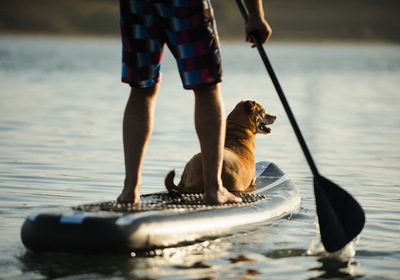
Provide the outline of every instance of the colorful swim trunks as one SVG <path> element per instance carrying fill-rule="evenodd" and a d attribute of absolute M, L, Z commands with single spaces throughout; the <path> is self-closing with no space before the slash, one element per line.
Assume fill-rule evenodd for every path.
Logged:
<path fill-rule="evenodd" d="M 219 44 L 212 7 L 209 0 L 120 0 L 120 19 L 122 43 L 122 81 L 129 84 L 133 87 L 149 87 L 159 82 L 162 56 L 165 44 L 167 45 L 176 59 L 184 89 L 194 89 L 203 85 L 219 83 L 222 79 L 221 60 L 219 49 Z"/>

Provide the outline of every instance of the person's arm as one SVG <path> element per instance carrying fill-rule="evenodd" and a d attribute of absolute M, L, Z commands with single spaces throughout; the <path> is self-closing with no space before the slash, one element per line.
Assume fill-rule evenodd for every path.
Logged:
<path fill-rule="evenodd" d="M 268 40 L 272 33 L 272 30 L 265 18 L 263 5 L 262 0 L 244 0 L 245 5 L 248 12 L 249 18 L 248 22 L 247 22 L 245 27 L 246 37 L 246 42 L 252 42 L 251 35 L 255 35 L 263 44 Z"/>

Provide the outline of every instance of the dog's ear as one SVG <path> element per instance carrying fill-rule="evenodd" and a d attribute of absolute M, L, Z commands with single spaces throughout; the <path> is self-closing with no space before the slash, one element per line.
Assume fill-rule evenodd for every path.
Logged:
<path fill-rule="evenodd" d="M 247 111 L 248 112 L 250 113 L 255 111 L 256 107 L 256 103 L 255 101 L 251 101 L 249 100 L 244 103 L 246 103 L 246 107 Z"/>

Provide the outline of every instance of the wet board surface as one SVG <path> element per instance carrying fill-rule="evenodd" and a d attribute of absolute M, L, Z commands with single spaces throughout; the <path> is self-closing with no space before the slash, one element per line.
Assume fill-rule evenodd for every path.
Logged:
<path fill-rule="evenodd" d="M 243 203 L 237 204 L 227 204 L 216 206 L 203 204 L 203 194 L 172 194 L 164 192 L 141 195 L 141 204 L 119 203 L 113 201 L 74 206 L 52 212 L 36 213 L 26 218 L 21 230 L 21 238 L 24 245 L 32 251 L 43 252 L 47 251 L 58 252 L 92 253 L 141 251 L 174 246 L 191 243 L 209 238 L 214 238 L 228 233 L 236 228 L 257 223 L 276 220 L 297 211 L 301 202 L 300 196 L 293 183 L 287 175 L 274 163 L 264 161 L 256 164 L 256 183 L 254 189 L 245 193 L 234 193 L 243 199 Z"/>

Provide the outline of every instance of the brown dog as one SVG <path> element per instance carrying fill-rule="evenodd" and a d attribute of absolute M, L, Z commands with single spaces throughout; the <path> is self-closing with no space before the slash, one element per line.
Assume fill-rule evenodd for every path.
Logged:
<path fill-rule="evenodd" d="M 255 153 L 256 145 L 255 136 L 257 133 L 264 134 L 268 134 L 272 131 L 267 125 L 273 124 L 277 118 L 272 115 L 266 114 L 264 108 L 258 103 L 254 101 L 241 101 L 227 117 L 226 132 L 222 176 L 223 186 L 232 192 L 239 192 L 244 191 L 254 184 L 255 178 Z M 188 193 L 196 193 L 204 191 L 202 164 L 201 154 L 198 153 L 187 163 L 182 174 L 180 182 L 177 187 L 174 183 L 175 171 L 173 170 L 168 173 L 165 179 L 165 186 L 170 191 L 174 190 L 179 192 Z"/>

